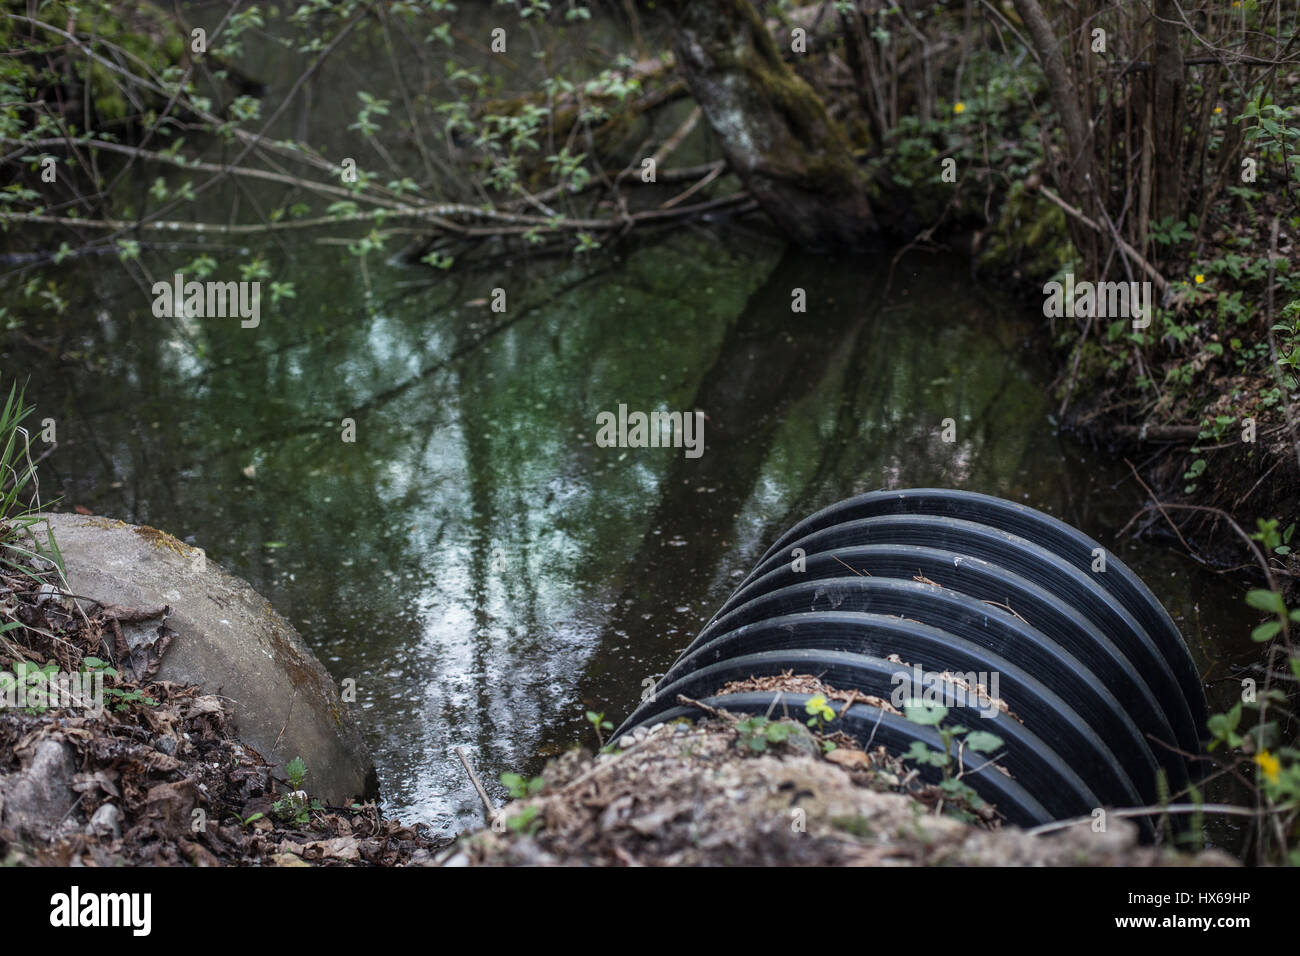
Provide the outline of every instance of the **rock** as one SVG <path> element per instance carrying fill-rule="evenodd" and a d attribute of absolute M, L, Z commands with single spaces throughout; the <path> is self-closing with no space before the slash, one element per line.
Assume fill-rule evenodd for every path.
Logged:
<path fill-rule="evenodd" d="M 91 817 L 86 827 L 86 833 L 116 839 L 121 837 L 120 810 L 113 803 L 105 803 L 98 808 Z"/>
<path fill-rule="evenodd" d="M 872 764 L 869 757 L 864 751 L 841 747 L 826 754 L 824 759 L 851 770 L 870 770 Z"/>
<path fill-rule="evenodd" d="M 822 755 L 820 745 L 809 729 L 799 723 L 787 720 L 783 722 L 790 726 L 789 736 L 784 740 L 783 745 L 788 752 L 813 757 Z"/>
<path fill-rule="evenodd" d="M 155 529 L 96 516 L 49 514 L 30 529 L 44 546 L 46 520 L 63 555 L 70 593 L 133 609 L 166 605 L 172 609 L 165 626 L 171 642 L 159 641 L 161 620 L 121 625 L 133 652 L 157 642 L 164 648 L 155 679 L 198 685 L 207 694 L 224 696 L 233 703 L 239 737 L 276 767 L 278 777 L 285 777 L 284 764 L 300 755 L 308 769 L 307 786 L 312 794 L 335 806 L 378 795 L 378 782 L 373 762 L 357 727 L 344 708 L 334 682 L 291 625 L 245 582 L 207 561 L 204 552 Z"/>
<path fill-rule="evenodd" d="M 183 780 L 176 782 L 159 784 L 152 787 L 146 792 L 146 816 L 159 821 L 166 833 L 183 833 L 189 828 L 196 801 L 194 787 L 190 780 Z"/>
<path fill-rule="evenodd" d="M 178 847 L 185 859 L 189 860 L 192 865 L 202 867 L 218 867 L 222 865 L 220 860 L 212 853 L 201 845 L 187 840 L 178 840 Z"/>
<path fill-rule="evenodd" d="M 318 859 L 325 857 L 351 862 L 357 862 L 360 858 L 358 841 L 352 837 L 338 837 L 330 839 L 310 842 L 304 845 L 304 852 L 311 859 Z"/>
<path fill-rule="evenodd" d="M 0 823 L 12 828 L 18 835 L 35 839 L 45 839 L 54 835 L 62 822 L 70 816 L 69 812 L 77 798 L 70 785 L 75 771 L 72 749 L 57 736 L 44 736 L 31 745 L 30 750 L 18 753 L 23 766 L 19 771 L 0 779 Z"/>

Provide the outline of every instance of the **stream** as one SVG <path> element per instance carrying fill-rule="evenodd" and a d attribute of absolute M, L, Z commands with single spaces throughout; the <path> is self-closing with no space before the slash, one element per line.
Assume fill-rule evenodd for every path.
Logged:
<path fill-rule="evenodd" d="M 589 261 L 517 262 L 499 273 L 428 276 L 421 268 L 371 267 L 371 311 L 354 307 L 368 292 L 341 250 L 310 249 L 314 272 L 252 330 L 231 319 L 160 321 L 120 271 L 89 260 L 88 298 L 58 325 L 59 355 L 28 349 L 4 374 L 27 373 L 36 416 L 58 421 L 59 448 L 43 465 L 42 494 L 72 506 L 170 530 L 248 580 L 294 623 L 334 676 L 358 681 L 358 717 L 376 757 L 387 812 L 452 832 L 478 822 L 480 803 L 449 748 L 461 744 L 490 780 L 506 769 L 528 772 L 575 740 L 595 743 L 583 712 L 593 708 L 617 722 L 633 708 L 645 680 L 662 673 L 781 529 L 829 502 L 878 487 L 953 486 L 995 494 L 1043 509 L 1099 538 L 1142 576 L 1166 604 L 1210 676 L 1250 649 L 1233 626 L 1234 588 L 1162 545 L 1113 537 L 1144 500 L 1124 466 L 1056 434 L 1050 419 L 1049 362 L 1032 344 L 1037 317 L 970 278 L 960 259 L 917 255 L 898 264 L 887 297 L 888 263 L 814 258 L 729 226 L 659 236 Z M 704 411 L 705 454 L 691 459 L 682 448 L 598 448 L 596 415 L 628 409 Z M 508 312 L 494 314 L 486 303 L 501 282 L 509 285 Z M 791 289 L 807 289 L 807 313 L 791 321 Z M 956 442 L 940 440 L 942 419 L 955 419 Z M 355 420 L 356 442 L 343 442 L 342 419 Z M 42 341 L 44 316 L 31 316 L 30 335 Z"/>
<path fill-rule="evenodd" d="M 501 771 L 531 772 L 575 741 L 594 746 L 587 709 L 617 723 L 632 710 L 646 681 L 662 674 L 781 530 L 820 507 L 868 489 L 938 485 L 988 492 L 1042 509 L 1098 538 L 1146 580 L 1186 635 L 1216 704 L 1233 694 L 1228 665 L 1253 658 L 1235 587 L 1152 536 L 1115 538 L 1145 499 L 1123 462 L 1077 444 L 1054 429 L 1053 362 L 1043 348 L 1042 313 L 971 277 L 966 259 L 919 253 L 900 260 L 812 257 L 736 223 L 703 221 L 640 235 L 587 255 L 501 259 L 487 267 L 441 271 L 353 253 L 294 231 L 224 249 L 232 260 L 263 254 L 270 279 L 293 281 L 296 295 L 271 304 L 264 285 L 261 321 L 154 317 L 149 286 L 111 256 L 90 256 L 2 277 L 8 330 L 0 374 L 26 380 L 36 419 L 55 418 L 59 448 L 41 464 L 43 499 L 170 531 L 248 581 L 290 619 L 336 679 L 356 679 L 356 716 L 376 757 L 386 813 L 451 834 L 481 821 L 481 804 L 451 748 L 462 745 L 499 801 Z M 705 454 L 693 459 L 681 448 L 599 448 L 597 415 L 629 410 L 704 412 Z M 344 156 L 344 94 L 364 50 L 312 83 L 312 130 L 291 110 L 286 127 Z M 141 261 L 152 279 L 165 279 L 209 247 L 175 242 L 146 250 Z M 262 194 L 244 187 L 206 194 L 195 215 L 220 218 Z M 66 307 L 58 315 L 21 287 L 57 275 Z M 265 59 L 273 89 L 295 70 Z M 792 314 L 793 289 L 806 291 L 806 313 Z M 956 442 L 939 438 L 946 418 L 956 422 Z M 495 289 L 505 290 L 505 312 L 492 311 Z M 12 235 L 4 251 L 31 253 Z M 149 176 L 122 188 L 145 193 Z"/>

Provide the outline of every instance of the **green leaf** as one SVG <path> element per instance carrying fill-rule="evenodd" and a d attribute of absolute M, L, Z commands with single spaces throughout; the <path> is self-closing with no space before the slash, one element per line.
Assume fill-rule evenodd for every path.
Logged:
<path fill-rule="evenodd" d="M 300 789 L 303 781 L 307 773 L 307 767 L 301 756 L 297 756 L 288 762 L 285 767 L 287 777 L 292 786 L 296 789 Z"/>
<path fill-rule="evenodd" d="M 1278 592 L 1262 589 L 1253 589 L 1246 594 L 1246 600 L 1249 605 L 1255 608 L 1279 615 L 1285 615 L 1287 611 L 1282 597 Z"/>
<path fill-rule="evenodd" d="M 992 753 L 1002 746 L 1004 741 L 996 735 L 985 731 L 973 731 L 966 736 L 965 743 L 969 749 L 982 753 Z"/>
<path fill-rule="evenodd" d="M 766 739 L 772 743 L 783 743 L 788 739 L 792 729 L 790 724 L 778 722 L 770 725 L 766 728 Z"/>
<path fill-rule="evenodd" d="M 937 726 L 948 716 L 948 709 L 941 705 L 931 705 L 915 699 L 904 704 L 904 712 L 907 719 L 911 722 L 925 726 Z"/>
<path fill-rule="evenodd" d="M 919 741 L 913 741 L 907 754 L 905 754 L 905 759 L 910 759 L 922 763 L 927 763 L 931 752 L 929 748 L 923 743 Z"/>
<path fill-rule="evenodd" d="M 1281 622 L 1276 620 L 1263 623 L 1252 630 L 1251 635 L 1252 642 L 1262 642 L 1270 640 L 1278 634 L 1281 630 Z"/>
<path fill-rule="evenodd" d="M 1228 723 L 1228 729 L 1234 732 L 1239 725 L 1242 713 L 1242 702 L 1238 701 L 1231 709 L 1226 716 Z"/>
<path fill-rule="evenodd" d="M 949 759 L 947 755 L 931 749 L 920 741 L 913 741 L 905 759 L 909 759 L 921 765 L 932 765 L 938 767 L 944 767 L 948 765 Z"/>
<path fill-rule="evenodd" d="M 1242 712 L 1242 704 L 1239 700 L 1229 712 L 1210 715 L 1207 725 L 1213 739 L 1209 745 L 1210 750 L 1214 750 L 1218 743 L 1225 743 L 1230 747 L 1234 748 L 1241 745 L 1243 739 L 1234 732 L 1239 724 Z"/>
<path fill-rule="evenodd" d="M 527 788 L 523 777 L 516 773 L 508 772 L 504 772 L 500 774 L 500 781 L 506 787 L 509 794 L 513 799 L 519 799 L 527 795 Z"/>

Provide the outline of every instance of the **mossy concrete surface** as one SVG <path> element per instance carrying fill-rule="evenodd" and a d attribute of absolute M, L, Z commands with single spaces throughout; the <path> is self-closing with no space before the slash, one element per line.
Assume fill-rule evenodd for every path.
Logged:
<path fill-rule="evenodd" d="M 376 795 L 378 787 L 374 763 L 329 674 L 294 629 L 253 587 L 207 560 L 204 552 L 156 529 L 95 516 L 48 514 L 28 531 L 44 546 L 48 527 L 62 552 L 68 585 L 74 596 L 121 607 L 144 608 L 165 605 L 171 610 L 163 623 L 174 635 L 154 679 L 194 685 L 233 701 L 240 738 L 282 773 L 285 763 L 300 755 L 308 769 L 306 790 L 334 806 Z M 128 645 L 133 649 L 157 639 L 160 620 L 121 624 Z"/>

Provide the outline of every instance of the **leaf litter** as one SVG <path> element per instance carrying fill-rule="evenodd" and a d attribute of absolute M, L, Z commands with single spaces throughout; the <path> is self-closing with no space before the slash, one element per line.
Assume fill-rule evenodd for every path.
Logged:
<path fill-rule="evenodd" d="M 318 801 L 285 799 L 294 787 L 274 775 L 272 765 L 237 739 L 231 702 L 193 687 L 154 679 L 173 633 L 165 624 L 171 608 L 107 606 L 69 593 L 54 562 L 7 548 L 0 579 L 0 673 L 46 669 L 68 674 L 98 671 L 103 677 L 103 710 L 50 706 L 0 707 L 0 862 L 8 865 L 107 866 L 130 865 L 397 866 L 426 863 L 448 842 L 421 825 L 408 826 L 384 818 L 374 802 L 346 807 L 326 806 Z M 158 624 L 150 639 L 129 648 L 121 623 Z"/>

